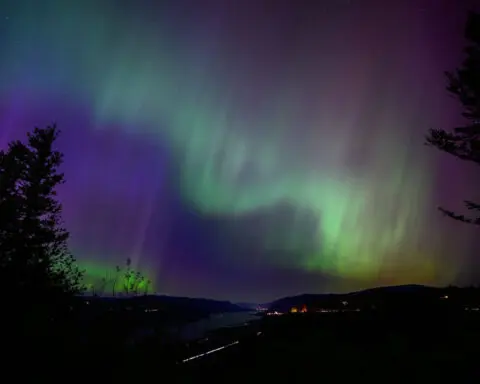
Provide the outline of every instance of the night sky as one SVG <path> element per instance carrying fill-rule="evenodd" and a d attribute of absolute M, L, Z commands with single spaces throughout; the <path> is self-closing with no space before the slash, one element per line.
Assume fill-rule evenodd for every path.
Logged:
<path fill-rule="evenodd" d="M 59 189 L 67 228 L 71 231 L 71 247 L 92 284 L 130 257 L 134 266 L 154 281 L 154 290 L 161 293 L 236 300 L 264 301 L 304 292 L 338 292 L 381 285 L 411 283 L 441 284 L 479 282 L 478 229 L 440 216 L 437 205 L 461 210 L 463 199 L 475 200 L 480 191 L 473 166 L 422 145 L 428 128 L 449 128 L 461 123 L 459 105 L 446 93 L 444 73 L 461 63 L 466 12 L 475 0 L 190 0 L 100 0 L 0 0 L 0 147 L 30 130 L 56 122 L 62 131 L 57 147 L 65 153 L 66 184 Z"/>

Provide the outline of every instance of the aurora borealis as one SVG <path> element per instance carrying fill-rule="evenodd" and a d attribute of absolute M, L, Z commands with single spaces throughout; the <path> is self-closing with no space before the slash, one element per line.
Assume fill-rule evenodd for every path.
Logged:
<path fill-rule="evenodd" d="M 435 208 L 439 205 L 461 210 L 463 198 L 475 199 L 480 190 L 472 166 L 423 146 L 423 136 L 430 127 L 447 128 L 459 123 L 459 106 L 446 94 L 443 72 L 456 67 L 461 59 L 466 11 L 475 1 L 421 0 L 338 0 L 334 1 L 242 0 L 101 1 L 89 0 L 2 0 L 0 4 L 0 147 L 35 127 L 56 122 L 63 133 L 58 143 L 65 156 L 66 183 L 59 192 L 74 254 L 94 281 L 130 257 L 135 267 L 151 278 L 158 293 L 257 301 L 304 292 L 341 291 L 386 284 L 411 283 L 443 284 L 476 282 L 474 255 L 478 253 L 477 229 L 443 218 Z"/>

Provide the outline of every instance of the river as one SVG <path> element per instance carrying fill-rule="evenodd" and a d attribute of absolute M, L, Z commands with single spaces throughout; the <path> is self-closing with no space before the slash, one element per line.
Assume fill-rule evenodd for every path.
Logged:
<path fill-rule="evenodd" d="M 197 339 L 203 337 L 208 332 L 220 328 L 241 325 L 249 321 L 259 319 L 255 312 L 233 312 L 229 313 L 223 313 L 211 315 L 208 317 L 186 325 L 179 331 L 179 337 L 185 341 Z"/>

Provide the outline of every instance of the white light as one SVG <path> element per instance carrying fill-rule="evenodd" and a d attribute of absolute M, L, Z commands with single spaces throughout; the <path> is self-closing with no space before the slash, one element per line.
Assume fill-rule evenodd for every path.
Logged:
<path fill-rule="evenodd" d="M 184 363 L 190 361 L 207 355 L 212 353 L 217 352 L 231 346 L 235 345 L 239 343 L 239 341 L 235 341 L 235 342 L 223 346 L 206 352 L 198 355 L 193 356 L 183 360 L 182 362 Z"/>

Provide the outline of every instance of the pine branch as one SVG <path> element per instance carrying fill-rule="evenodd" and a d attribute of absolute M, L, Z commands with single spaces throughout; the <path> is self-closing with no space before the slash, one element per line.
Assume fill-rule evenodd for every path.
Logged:
<path fill-rule="evenodd" d="M 425 139 L 425 144 L 441 150 L 465 161 L 473 162 L 480 165 L 480 14 L 471 12 L 469 16 L 465 32 L 465 36 L 468 41 L 468 45 L 465 49 L 466 57 L 461 66 L 456 70 L 445 74 L 448 82 L 447 91 L 459 101 L 463 108 L 463 116 L 467 121 L 466 126 L 455 128 L 452 133 L 441 129 L 430 129 Z M 466 223 L 480 225 L 480 217 L 468 217 L 440 207 L 439 210 L 445 215 L 455 220 Z M 480 204 L 468 200 L 464 202 L 467 209 L 471 211 L 480 211 Z"/>
<path fill-rule="evenodd" d="M 469 224 L 480 225 L 480 217 L 476 218 L 472 218 L 464 217 L 466 216 L 460 214 L 456 214 L 455 212 L 448 210 L 445 209 L 441 207 L 437 208 L 446 216 L 458 221 L 463 222 Z"/>

